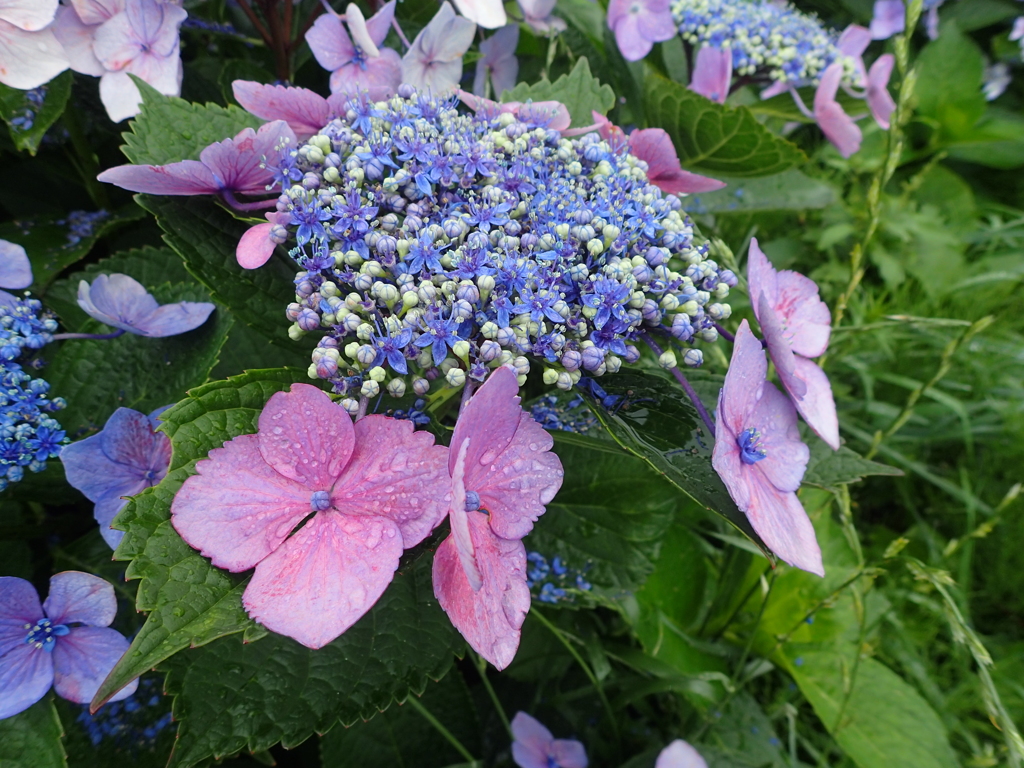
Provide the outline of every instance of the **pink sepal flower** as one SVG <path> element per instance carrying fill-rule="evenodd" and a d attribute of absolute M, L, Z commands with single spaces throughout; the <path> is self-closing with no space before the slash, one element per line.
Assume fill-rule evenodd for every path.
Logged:
<path fill-rule="evenodd" d="M 347 93 L 333 94 L 326 99 L 313 91 L 304 88 L 262 84 L 252 81 L 236 80 L 231 84 L 235 99 L 242 107 L 255 116 L 268 121 L 282 120 L 288 123 L 299 141 L 303 141 L 321 130 L 330 120 L 343 114 L 345 105 L 350 98 Z"/>
<path fill-rule="evenodd" d="M 496 116 L 503 113 L 511 113 L 524 122 L 532 123 L 561 132 L 563 136 L 571 136 L 589 132 L 595 129 L 597 124 L 570 130 L 571 116 L 566 106 L 558 101 L 514 102 L 496 102 L 458 89 L 454 92 L 464 104 L 475 112 Z"/>
<path fill-rule="evenodd" d="M 707 764 L 698 751 L 684 740 L 676 739 L 663 749 L 658 756 L 654 768 L 707 768 Z"/>
<path fill-rule="evenodd" d="M 242 599 L 248 614 L 269 629 L 291 637 L 310 648 L 320 648 L 339 636 L 371 608 L 391 581 L 403 550 L 421 542 L 445 515 L 450 491 L 446 466 L 447 450 L 425 432 L 414 432 L 412 422 L 370 415 L 353 424 L 349 416 L 322 391 L 309 385 L 294 384 L 290 392 L 273 395 L 259 417 L 259 433 L 233 438 L 196 465 L 197 474 L 187 479 L 172 504 L 172 524 L 185 541 L 211 559 L 214 565 L 235 572 L 256 568 Z M 314 514 L 299 531 L 295 529 L 310 513 Z"/>
<path fill-rule="evenodd" d="M 566 21 L 552 14 L 557 0 L 518 0 L 518 5 L 524 16 L 524 22 L 535 32 L 541 35 L 547 35 L 551 33 L 564 31 L 567 27 Z"/>
<path fill-rule="evenodd" d="M 421 30 L 402 59 L 401 80 L 419 89 L 425 89 L 439 95 L 457 88 L 462 76 L 463 56 L 472 44 L 477 25 L 467 19 L 456 15 L 450 3 L 445 1 L 425 28 Z"/>
<path fill-rule="evenodd" d="M 835 62 L 826 68 L 815 94 L 813 114 L 820 127 L 828 139 L 838 150 L 843 157 L 850 157 L 859 150 L 862 138 L 861 131 L 854 121 L 845 112 L 835 99 L 843 73 L 843 63 Z"/>
<path fill-rule="evenodd" d="M 515 52 L 519 37 L 519 25 L 511 24 L 501 28 L 493 35 L 480 43 L 479 48 L 482 57 L 477 61 L 473 90 L 476 95 L 483 96 L 486 90 L 486 83 L 489 76 L 494 95 L 500 97 L 503 92 L 515 88 L 518 72 L 518 62 Z"/>
<path fill-rule="evenodd" d="M 880 127 L 887 130 L 890 126 L 890 118 L 896 106 L 888 90 L 888 84 L 895 61 L 893 54 L 882 54 L 872 65 L 868 73 L 866 99 L 873 116 Z"/>
<path fill-rule="evenodd" d="M 391 0 L 369 19 L 364 20 L 357 6 L 349 4 L 344 21 L 333 13 L 320 16 L 306 34 L 305 38 L 314 56 L 320 65 L 331 72 L 330 89 L 333 94 L 343 93 L 354 95 L 366 90 L 372 100 L 379 100 L 391 96 L 402 81 L 400 56 L 391 48 L 378 48 L 386 37 L 394 17 L 395 0 Z M 348 26 L 351 36 L 346 32 L 344 24 Z"/>
<path fill-rule="evenodd" d="M 524 712 L 519 711 L 510 723 L 513 736 L 512 751 L 513 760 L 519 768 L 588 768 L 588 759 L 583 744 L 577 740 L 563 739 L 555 739 L 550 731 L 537 720 Z"/>
<path fill-rule="evenodd" d="M 743 320 L 737 332 L 732 358 L 718 402 L 715 443 L 711 462 L 737 505 L 763 540 L 781 559 L 794 566 L 824 576 L 821 555 L 813 527 L 795 492 L 799 487 L 809 459 L 809 449 L 800 441 L 796 412 L 791 401 L 766 380 L 767 362 L 761 345 Z"/>
<path fill-rule="evenodd" d="M 268 222 L 255 225 L 248 230 L 243 235 L 236 248 L 236 259 L 240 266 L 246 269 L 255 269 L 260 267 L 269 260 L 279 242 L 273 235 L 275 226 L 285 226 L 290 219 L 290 214 L 273 211 L 265 214 Z"/>
<path fill-rule="evenodd" d="M 855 81 L 858 86 L 864 86 L 866 79 L 866 72 L 863 60 L 863 53 L 871 42 L 872 38 L 869 30 L 862 26 L 851 23 L 841 34 L 836 44 L 839 52 L 853 60 L 855 75 Z"/>
<path fill-rule="evenodd" d="M 830 384 L 822 369 L 808 358 L 823 355 L 828 347 L 831 329 L 831 315 L 826 305 L 819 299 L 817 285 L 807 277 L 791 271 L 776 272 L 753 237 L 749 250 L 748 261 L 749 294 L 755 315 L 762 328 L 769 353 L 778 371 L 780 380 L 809 426 L 835 451 L 840 447 L 837 415 Z"/>
<path fill-rule="evenodd" d="M 732 76 L 732 55 L 730 51 L 708 46 L 704 46 L 698 53 L 689 89 L 719 104 L 724 104 L 729 94 Z"/>
<path fill-rule="evenodd" d="M 496 29 L 506 26 L 508 21 L 502 0 L 454 0 L 456 7 L 465 18 L 486 29 Z"/>
<path fill-rule="evenodd" d="M 0 0 L 0 83 L 16 89 L 26 90 L 41 86 L 69 67 L 68 58 L 52 29 L 48 28 L 58 10 L 57 0 Z"/>
<path fill-rule="evenodd" d="M 651 51 L 654 43 L 668 40 L 678 34 L 678 29 L 671 13 L 669 0 L 611 0 L 608 7 L 607 18 L 608 27 L 613 31 L 621 54 L 628 61 L 640 61 Z"/>

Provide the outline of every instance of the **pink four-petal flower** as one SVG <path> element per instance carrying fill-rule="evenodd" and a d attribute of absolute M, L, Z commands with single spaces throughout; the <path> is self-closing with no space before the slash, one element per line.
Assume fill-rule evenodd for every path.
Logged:
<path fill-rule="evenodd" d="M 172 504 L 172 523 L 181 536 L 219 567 L 235 572 L 256 568 L 242 601 L 250 616 L 274 632 L 290 636 L 310 648 L 320 648 L 339 636 L 371 608 L 392 580 L 403 550 L 421 542 L 445 515 L 450 491 L 446 463 L 447 449 L 435 445 L 430 433 L 414 432 L 412 422 L 372 415 L 355 422 L 322 391 L 309 385 L 294 384 L 290 392 L 273 395 L 260 415 L 258 434 L 235 437 L 196 465 L 197 474 L 185 481 Z"/>
<path fill-rule="evenodd" d="M 401 82 L 401 60 L 397 53 L 391 48 L 378 48 L 386 37 L 394 16 L 395 0 L 391 0 L 369 19 L 364 19 L 356 5 L 349 4 L 344 21 L 352 35 L 346 32 L 342 18 L 332 14 L 321 15 L 304 37 L 319 64 L 331 72 L 330 87 L 332 93 L 354 95 L 366 90 L 373 100 L 384 99 L 393 94 Z"/>

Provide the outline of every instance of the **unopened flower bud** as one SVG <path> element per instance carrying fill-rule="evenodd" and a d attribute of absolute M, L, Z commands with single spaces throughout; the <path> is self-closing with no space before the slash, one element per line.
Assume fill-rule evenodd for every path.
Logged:
<path fill-rule="evenodd" d="M 543 376 L 543 380 L 546 385 L 550 386 L 555 385 L 558 380 L 559 373 L 554 369 L 549 368 L 544 370 Z"/>
<path fill-rule="evenodd" d="M 466 374 L 464 370 L 458 367 L 452 367 L 446 372 L 445 377 L 447 382 L 451 387 L 456 388 L 462 387 L 466 381 Z"/>
<path fill-rule="evenodd" d="M 731 306 L 727 304 L 715 303 L 707 307 L 707 313 L 713 320 L 718 321 L 728 319 L 732 314 Z"/>
<path fill-rule="evenodd" d="M 582 364 L 585 369 L 589 371 L 595 371 L 604 364 L 605 351 L 596 346 L 592 346 L 585 349 L 582 354 Z"/>
<path fill-rule="evenodd" d="M 351 398 L 346 398 L 341 401 L 341 405 L 349 415 L 354 416 L 358 414 L 359 408 L 359 401 Z"/>
<path fill-rule="evenodd" d="M 404 396 L 406 391 L 406 383 L 404 379 L 400 378 L 393 378 L 387 385 L 387 390 L 390 395 L 396 398 L 400 398 Z"/>
<path fill-rule="evenodd" d="M 384 368 L 380 366 L 377 366 L 369 370 L 368 375 L 370 379 L 379 383 L 383 382 L 386 378 L 386 372 Z"/>
<path fill-rule="evenodd" d="M 452 347 L 453 353 L 459 358 L 465 362 L 468 358 L 471 347 L 469 342 L 465 340 L 458 340 Z"/>
<path fill-rule="evenodd" d="M 413 390 L 416 395 L 422 396 L 427 394 L 430 387 L 430 382 L 426 379 L 422 378 L 418 378 L 413 381 Z"/>
<path fill-rule="evenodd" d="M 719 335 L 717 329 L 713 327 L 709 327 L 701 330 L 698 335 L 702 340 L 712 343 L 717 341 Z"/>
<path fill-rule="evenodd" d="M 361 345 L 356 342 L 352 342 L 347 344 L 345 348 L 345 353 L 347 357 L 356 361 Z"/>
<path fill-rule="evenodd" d="M 614 373 L 618 372 L 621 368 L 622 360 L 618 356 L 612 355 L 608 355 L 605 359 L 605 365 L 607 369 L 607 372 Z"/>
<path fill-rule="evenodd" d="M 320 317 L 314 310 L 307 308 L 303 308 L 299 313 L 296 319 L 296 323 L 300 329 L 306 332 L 316 330 L 320 325 Z"/>
<path fill-rule="evenodd" d="M 525 375 L 529 373 L 530 369 L 530 363 L 527 357 L 519 356 L 512 361 L 512 364 L 518 374 Z"/>
<path fill-rule="evenodd" d="M 678 365 L 677 357 L 673 351 L 669 350 L 660 355 L 658 360 L 660 367 L 667 369 L 672 369 L 677 367 Z"/>
<path fill-rule="evenodd" d="M 583 363 L 583 358 L 581 352 L 574 350 L 569 350 L 563 354 L 560 361 L 563 367 L 568 371 L 577 371 Z"/>
<path fill-rule="evenodd" d="M 356 356 L 356 360 L 362 365 L 366 366 L 371 365 L 376 358 L 377 354 L 376 350 L 370 345 L 366 344 L 359 347 Z"/>
<path fill-rule="evenodd" d="M 695 349 L 690 349 L 686 351 L 683 360 L 684 364 L 690 367 L 699 367 L 703 362 L 703 354 L 701 350 Z"/>

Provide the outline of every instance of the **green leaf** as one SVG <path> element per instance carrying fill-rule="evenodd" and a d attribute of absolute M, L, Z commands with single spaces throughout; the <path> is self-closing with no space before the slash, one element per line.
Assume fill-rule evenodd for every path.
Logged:
<path fill-rule="evenodd" d="M 432 557 L 426 552 L 399 570 L 390 586 L 367 614 L 336 640 L 319 650 L 311 650 L 286 637 L 271 634 L 255 643 L 245 644 L 240 637 L 226 637 L 204 647 L 179 654 L 166 662 L 168 691 L 176 695 L 173 712 L 180 723 L 177 742 L 169 768 L 188 768 L 207 758 L 231 754 L 244 749 L 257 752 L 280 742 L 290 749 L 316 732 L 325 732 L 339 721 L 346 726 L 372 717 L 395 701 L 423 691 L 430 679 L 440 679 L 450 669 L 454 654 L 463 644 L 434 597 L 431 579 Z"/>
<path fill-rule="evenodd" d="M 61 740 L 63 729 L 51 698 L 47 696 L 19 714 L 0 720 L 0 768 L 66 768 L 67 764 L 65 752 Z"/>
<path fill-rule="evenodd" d="M 708 733 L 697 746 L 710 768 L 790 768 L 791 764 L 781 753 L 778 739 L 771 721 L 753 697 L 748 692 L 742 692 L 730 700 L 722 715 L 714 721 Z"/>
<path fill-rule="evenodd" d="M 944 147 L 951 158 L 975 163 L 996 169 L 1013 169 L 1024 165 L 1024 120 L 1019 115 L 989 108 L 979 122 L 969 130 L 959 134 L 956 138 L 945 143 Z"/>
<path fill-rule="evenodd" d="M 682 200 L 687 212 L 695 214 L 716 213 L 747 213 L 755 211 L 822 209 L 831 206 L 837 199 L 836 187 L 826 182 L 812 178 L 798 170 L 793 169 L 763 178 L 752 179 L 717 177 L 729 185 L 723 189 L 707 193 L 691 194 Z"/>
<path fill-rule="evenodd" d="M 756 177 L 780 173 L 804 162 L 807 157 L 796 145 L 772 133 L 758 121 L 746 107 L 733 108 L 718 104 L 651 70 L 646 77 L 645 106 L 648 124 L 665 128 L 671 137 L 683 166 L 696 171 L 739 177 Z"/>
<path fill-rule="evenodd" d="M 638 588 L 652 570 L 659 551 L 661 538 L 670 523 L 679 496 L 672 486 L 653 475 L 644 462 L 626 454 L 609 452 L 601 442 L 577 436 L 570 442 L 561 440 L 561 433 L 555 432 L 555 451 L 561 459 L 565 473 L 562 487 L 524 543 L 528 550 L 540 552 L 549 560 L 557 556 L 572 570 L 581 572 L 594 589 L 578 594 L 582 600 L 591 595 L 613 601 Z"/>
<path fill-rule="evenodd" d="M 608 409 L 589 398 L 593 410 L 610 434 L 624 449 L 641 458 L 674 485 L 702 506 L 722 516 L 767 554 L 767 548 L 751 527 L 746 517 L 736 506 L 711 464 L 713 436 L 708 434 L 696 410 L 675 381 L 658 374 L 636 370 L 601 376 L 599 385 L 610 395 L 618 399 Z M 721 383 L 706 376 L 688 374 L 695 387 L 699 383 L 716 392 Z"/>
<path fill-rule="evenodd" d="M 203 197 L 180 198 L 139 195 L 135 198 L 143 208 L 156 216 L 158 223 L 165 233 L 164 239 L 182 258 L 188 271 L 209 290 L 215 301 L 227 306 L 235 316 L 270 339 L 295 349 L 296 343 L 288 338 L 288 323 L 283 314 L 287 306 L 294 299 L 294 278 L 297 268 L 288 266 L 283 259 L 272 258 L 268 263 L 256 270 L 247 270 L 238 265 L 234 254 L 238 241 L 248 228 L 247 224 L 238 220 L 211 200 Z"/>
<path fill-rule="evenodd" d="M 0 238 L 22 245 L 26 250 L 32 265 L 34 281 L 31 291 L 42 294 L 46 286 L 64 269 L 85 257 L 100 238 L 127 223 L 144 217 L 144 212 L 133 204 L 113 213 L 102 212 L 84 237 L 85 229 L 78 232 L 71 231 L 77 214 L 88 213 L 79 211 L 63 216 L 49 215 L 0 223 Z"/>
<path fill-rule="evenodd" d="M 161 248 L 147 246 L 143 248 L 119 252 L 110 257 L 88 266 L 54 282 L 45 292 L 46 306 L 57 313 L 64 327 L 72 331 L 78 330 L 91 319 L 78 305 L 77 298 L 79 282 L 83 280 L 90 282 L 100 274 L 122 273 L 131 276 L 150 291 L 165 283 L 194 283 L 193 279 L 185 269 L 180 259 L 174 251 L 167 247 Z"/>
<path fill-rule="evenodd" d="M 1020 15 L 1019 8 L 1015 3 L 1004 0 L 971 0 L 971 2 L 950 4 L 943 8 L 942 18 L 944 22 L 954 21 L 959 29 L 965 32 L 969 32 L 984 28 L 1015 17 Z"/>
<path fill-rule="evenodd" d="M 0 84 L 0 116 L 7 124 L 12 140 L 18 150 L 28 150 L 31 155 L 35 155 L 46 132 L 62 115 L 70 97 L 73 75 L 70 70 L 62 73 L 43 86 L 32 91 L 23 91 Z M 29 93 L 39 94 L 42 99 L 41 104 L 28 98 Z M 31 127 L 26 128 L 23 122 L 19 124 L 13 121 L 27 118 L 31 119 Z"/>
<path fill-rule="evenodd" d="M 977 45 L 952 22 L 943 23 L 938 39 L 931 42 L 921 51 L 916 64 L 918 76 L 914 92 L 917 99 L 917 113 L 936 121 L 941 125 L 940 138 L 943 143 L 967 135 L 985 112 L 986 102 L 981 87 L 985 59 Z"/>
<path fill-rule="evenodd" d="M 867 476 L 875 475 L 890 476 L 900 476 L 904 474 L 900 469 L 868 460 L 845 446 L 841 446 L 838 451 L 834 451 L 820 439 L 807 432 L 802 436 L 810 449 L 810 459 L 803 480 L 807 484 L 831 490 L 837 489 L 840 485 L 856 482 Z"/>
<path fill-rule="evenodd" d="M 446 768 L 465 759 L 439 731 L 407 701 L 403 704 L 395 703 L 369 721 L 356 723 L 349 727 L 335 726 L 320 741 L 321 764 L 333 768 L 394 768 L 398 766 L 415 766 L 419 768 Z M 418 702 L 433 716 L 472 754 L 480 754 L 481 728 L 474 703 L 464 680 L 458 669 L 453 669 L 436 684 L 429 684 Z"/>
<path fill-rule="evenodd" d="M 198 329 L 180 335 L 163 338 L 150 338 L 128 333 L 110 340 L 86 340 L 78 339 L 63 341 L 53 358 L 47 374 L 53 393 L 67 399 L 68 407 L 55 416 L 71 438 L 77 438 L 101 427 L 118 407 L 127 407 L 146 412 L 177 401 L 186 390 L 204 383 L 215 364 L 233 321 L 229 313 L 215 310 L 212 316 Z M 202 302 L 210 297 L 196 284 L 165 284 L 152 290 L 154 297 L 162 304 L 185 300 Z M 81 326 L 82 331 L 93 333 L 109 333 L 112 329 L 101 323 L 91 320 Z"/>
<path fill-rule="evenodd" d="M 253 638 L 263 631 L 246 616 L 240 601 L 247 579 L 218 569 L 182 540 L 170 524 L 170 506 L 177 491 L 194 469 L 194 464 L 232 437 L 256 432 L 258 416 L 269 397 L 297 380 L 299 372 L 291 370 L 263 370 L 208 384 L 190 391 L 187 397 L 162 414 L 163 430 L 170 437 L 173 449 L 169 475 L 158 485 L 133 498 L 115 520 L 117 527 L 127 532 L 114 558 L 131 561 L 125 576 L 130 579 L 141 579 L 137 596 L 137 609 L 150 612 L 145 624 L 98 691 L 94 701 L 101 702 L 136 677 L 183 648 L 200 645 L 232 633 L 245 632 Z"/>
<path fill-rule="evenodd" d="M 580 57 L 571 72 L 560 77 L 552 83 L 545 79 L 533 84 L 520 83 L 510 91 L 505 91 L 501 97 L 501 101 L 539 101 L 554 100 L 560 102 L 566 106 L 572 118 L 571 125 L 576 128 L 593 124 L 592 110 L 605 115 L 615 104 L 615 93 L 609 85 L 600 83 L 591 73 L 590 65 L 586 57 Z"/>
<path fill-rule="evenodd" d="M 215 104 L 196 105 L 177 97 L 165 96 L 138 78 L 132 77 L 143 98 L 140 114 L 130 122 L 131 131 L 121 134 L 125 142 L 121 150 L 133 164 L 161 165 L 188 159 L 197 160 L 202 150 L 210 144 L 234 136 L 245 127 L 257 128 L 264 122 L 234 105 L 225 108 Z"/>
<path fill-rule="evenodd" d="M 844 751 L 861 768 L 876 768 L 880 766 L 903 766 L 907 768 L 955 768 L 960 764 L 950 747 L 944 726 L 936 713 L 915 689 L 880 662 L 870 658 L 861 658 L 853 676 L 853 659 L 856 649 L 851 647 L 846 655 L 834 650 L 804 650 L 797 656 L 790 656 L 792 664 L 790 670 L 801 691 Z M 796 649 L 788 649 L 787 654 L 796 654 Z M 847 700 L 846 685 L 851 685 Z"/>

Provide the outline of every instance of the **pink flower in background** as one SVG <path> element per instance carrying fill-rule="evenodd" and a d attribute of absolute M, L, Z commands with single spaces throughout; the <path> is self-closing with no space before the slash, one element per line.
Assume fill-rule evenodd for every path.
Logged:
<path fill-rule="evenodd" d="M 369 19 L 365 21 L 358 7 L 349 3 L 344 19 L 332 14 L 321 15 L 304 36 L 320 66 L 331 71 L 330 86 L 332 93 L 354 95 L 366 90 L 374 101 L 391 96 L 402 81 L 399 53 L 389 48 L 378 48 L 386 37 L 394 17 L 395 0 L 391 0 Z M 351 35 L 346 33 L 345 23 Z"/>
<path fill-rule="evenodd" d="M 550 731 L 537 720 L 524 712 L 519 711 L 510 723 L 513 736 L 512 751 L 513 760 L 519 768 L 587 768 L 588 760 L 584 746 L 580 741 L 565 739 L 555 739 Z"/>
<path fill-rule="evenodd" d="M 836 44 L 839 52 L 852 60 L 854 65 L 855 81 L 858 86 L 863 86 L 866 81 L 866 72 L 862 56 L 872 39 L 871 34 L 868 29 L 851 23 L 841 34 Z"/>
<path fill-rule="evenodd" d="M 840 447 L 837 415 L 830 384 L 823 370 L 809 358 L 821 356 L 827 350 L 831 329 L 831 315 L 826 305 L 819 299 L 817 285 L 807 277 L 791 271 L 776 272 L 753 237 L 749 250 L 748 261 L 749 294 L 755 315 L 762 328 L 769 353 L 784 387 L 807 424 L 835 451 Z"/>
<path fill-rule="evenodd" d="M 290 392 L 273 394 L 260 416 L 258 433 L 236 437 L 208 454 L 177 494 L 172 505 L 172 524 L 184 540 L 210 558 L 215 566 L 235 572 L 256 568 L 243 596 L 243 604 L 252 619 L 313 649 L 333 641 L 369 610 L 391 582 L 403 550 L 420 543 L 445 516 L 450 489 L 446 467 L 447 448 L 436 446 L 430 433 L 413 431 L 412 422 L 372 414 L 356 422 L 323 391 L 306 384 L 294 384 Z"/>
<path fill-rule="evenodd" d="M 524 22 L 535 32 L 542 35 L 546 35 L 552 32 L 563 32 L 567 27 L 566 21 L 551 14 L 558 0 L 518 0 L 518 5 L 524 16 Z"/>
<path fill-rule="evenodd" d="M 84 280 L 80 281 L 78 291 L 78 304 L 90 317 L 108 325 L 133 334 L 155 338 L 177 335 L 197 328 L 206 321 L 215 308 L 213 303 L 183 301 L 161 306 L 151 294 L 137 281 L 124 274 L 101 274 L 90 284 Z"/>
<path fill-rule="evenodd" d="M 868 73 L 866 99 L 872 114 L 878 125 L 884 129 L 888 129 L 890 125 L 890 117 L 896 106 L 888 90 L 888 84 L 895 61 L 893 54 L 883 54 L 872 65 Z"/>
<path fill-rule="evenodd" d="M 873 14 L 870 26 L 871 37 L 875 40 L 884 40 L 896 34 L 903 32 L 905 28 L 905 8 L 903 0 L 876 0 L 873 7 Z"/>
<path fill-rule="evenodd" d="M 25 90 L 41 86 L 68 68 L 69 61 L 60 43 L 49 27 L 58 9 L 58 0 L 0 0 L 0 83 L 10 87 Z"/>
<path fill-rule="evenodd" d="M 820 551 L 813 527 L 795 492 L 799 487 L 809 459 L 809 449 L 800 441 L 796 412 L 790 400 L 766 380 L 767 362 L 761 345 L 743 320 L 737 332 L 732 357 L 719 398 L 712 463 L 737 505 L 763 540 L 781 559 L 794 566 L 824 576 Z"/>
<path fill-rule="evenodd" d="M 729 93 L 732 75 L 732 55 L 730 51 L 708 46 L 701 48 L 696 57 L 696 62 L 689 89 L 704 96 L 709 99 L 723 105 Z"/>
<path fill-rule="evenodd" d="M 88 704 L 112 668 L 128 649 L 129 643 L 121 633 L 109 628 L 116 615 L 117 603 L 113 588 L 108 582 L 91 574 L 75 571 L 65 571 L 51 576 L 49 596 L 41 606 L 37 592 L 30 582 L 17 577 L 0 577 L 0 692 L 0 719 L 8 718 L 25 710 L 40 699 L 53 687 L 60 697 L 81 704 Z M 118 702 L 135 692 L 139 682 L 135 679 L 110 698 Z"/>
<path fill-rule="evenodd" d="M 300 142 L 317 133 L 332 119 L 342 114 L 349 97 L 347 93 L 333 94 L 326 99 L 313 91 L 304 88 L 263 84 L 251 81 L 235 80 L 232 84 L 233 93 L 236 100 L 242 107 L 255 116 L 268 121 L 286 121 Z"/>
<path fill-rule="evenodd" d="M 258 131 L 248 128 L 242 130 L 234 138 L 211 144 L 201 152 L 199 161 L 186 160 L 161 166 L 143 165 L 124 165 L 111 168 L 99 174 L 97 179 L 136 192 L 163 195 L 241 194 L 250 195 L 266 194 L 268 185 L 273 181 L 273 172 L 266 167 L 275 164 L 281 153 L 296 145 L 295 134 L 285 121 L 275 121 L 261 126 Z"/>
<path fill-rule="evenodd" d="M 685 741 L 678 739 L 672 742 L 660 752 L 656 760 L 654 768 L 707 768 L 707 764 L 698 751 Z"/>
<path fill-rule="evenodd" d="M 0 239 L 0 288 L 19 290 L 29 287 L 33 281 L 33 277 L 31 265 L 24 247 L 19 244 Z M 11 304 L 15 301 L 15 297 L 6 291 L 0 290 L 0 304 Z"/>
<path fill-rule="evenodd" d="M 456 15 L 450 4 L 446 0 L 427 26 L 419 33 L 402 60 L 402 81 L 420 89 L 427 89 L 436 94 L 442 94 L 458 86 L 463 70 L 462 58 L 473 42 L 476 26 L 473 22 Z"/>
<path fill-rule="evenodd" d="M 518 72 L 518 62 L 515 52 L 519 37 L 519 26 L 514 24 L 501 28 L 493 35 L 480 43 L 479 49 L 482 55 L 477 63 L 474 81 L 473 93 L 479 96 L 485 96 L 487 79 L 489 78 L 494 96 L 499 98 L 503 92 L 515 88 Z"/>
<path fill-rule="evenodd" d="M 453 434 L 449 456 L 452 491 L 449 517 L 452 533 L 438 548 L 433 565 L 434 593 L 454 625 L 477 652 L 501 670 L 511 663 L 519 644 L 520 628 L 531 603 L 526 580 L 526 551 L 521 542 L 561 486 L 563 471 L 558 457 L 550 452 L 554 440 L 519 404 L 516 374 L 508 367 L 497 368 L 462 409 Z"/>
<path fill-rule="evenodd" d="M 843 64 L 838 61 L 826 68 L 815 94 L 813 116 L 829 141 L 835 146 L 843 157 L 850 157 L 859 150 L 862 138 L 861 130 L 847 114 L 835 99 L 843 73 Z"/>
<path fill-rule="evenodd" d="M 620 51 L 627 61 L 640 61 L 651 51 L 654 43 L 669 40 L 679 33 L 670 10 L 669 0 L 611 0 L 608 7 L 607 20 L 608 27 L 613 31 Z"/>
<path fill-rule="evenodd" d="M 462 16 L 481 27 L 488 29 L 497 29 L 506 26 L 508 21 L 502 0 L 454 0 L 455 4 Z"/>

